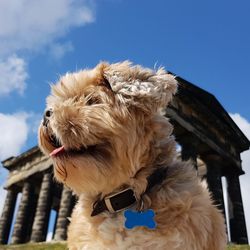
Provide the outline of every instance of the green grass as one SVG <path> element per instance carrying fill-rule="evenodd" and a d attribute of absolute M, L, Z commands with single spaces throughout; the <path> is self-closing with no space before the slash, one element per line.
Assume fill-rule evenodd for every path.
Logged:
<path fill-rule="evenodd" d="M 250 250 L 250 245 L 229 245 L 227 249 L 228 250 Z"/>
<path fill-rule="evenodd" d="M 67 250 L 66 243 L 30 243 L 26 244 L 10 245 L 0 245 L 0 250 Z"/>
<path fill-rule="evenodd" d="M 67 250 L 66 243 L 64 242 L 60 243 L 33 243 L 14 245 L 0 245 L 0 250 Z M 227 249 L 228 250 L 250 250 L 250 246 L 248 245 L 229 245 Z"/>

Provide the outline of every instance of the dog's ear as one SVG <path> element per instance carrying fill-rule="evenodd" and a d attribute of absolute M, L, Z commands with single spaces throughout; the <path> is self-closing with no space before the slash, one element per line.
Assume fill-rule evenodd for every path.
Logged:
<path fill-rule="evenodd" d="M 122 98 L 128 106 L 134 106 L 141 109 L 147 113 L 151 113 L 156 112 L 160 109 L 165 108 L 176 92 L 177 88 L 177 82 L 174 76 L 168 73 L 162 68 L 155 71 L 147 68 L 143 68 L 137 65 L 133 66 L 131 62 L 125 61 L 121 63 L 106 65 L 103 69 L 103 75 L 106 80 L 106 85 L 110 87 L 115 94 L 121 95 Z"/>

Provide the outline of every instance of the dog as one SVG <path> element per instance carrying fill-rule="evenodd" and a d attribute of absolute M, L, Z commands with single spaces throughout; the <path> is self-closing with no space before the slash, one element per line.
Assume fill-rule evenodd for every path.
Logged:
<path fill-rule="evenodd" d="M 51 94 L 47 99 L 47 106 L 42 123 L 39 128 L 39 143 L 41 150 L 52 158 L 54 167 L 54 173 L 56 180 L 70 187 L 78 197 L 78 201 L 73 211 L 68 230 L 68 246 L 70 250 L 95 249 L 131 249 L 204 250 L 224 250 L 227 243 L 223 215 L 214 204 L 205 182 L 199 179 L 192 163 L 188 161 L 184 162 L 177 157 L 175 137 L 172 135 L 173 127 L 164 115 L 164 111 L 177 90 L 177 82 L 174 76 L 168 73 L 162 68 L 154 70 L 135 65 L 128 61 L 111 64 L 102 61 L 94 68 L 66 74 L 52 88 Z M 137 226 L 129 224 L 131 228 L 125 228 L 125 210 L 136 216 L 149 211 L 154 218 L 151 228 L 141 224 Z"/>

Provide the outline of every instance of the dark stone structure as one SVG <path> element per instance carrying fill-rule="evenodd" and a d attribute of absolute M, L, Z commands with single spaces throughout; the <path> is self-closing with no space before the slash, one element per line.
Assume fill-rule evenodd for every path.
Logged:
<path fill-rule="evenodd" d="M 240 153 L 249 149 L 250 143 L 214 96 L 190 83 L 181 78 L 177 77 L 179 84 L 179 91 L 166 111 L 166 113 L 174 126 L 174 133 L 177 141 L 182 149 L 181 154 L 182 160 L 192 160 L 195 164 L 197 171 L 197 178 L 206 178 L 216 204 L 224 213 L 229 215 L 230 220 L 228 233 L 232 242 L 242 244 L 248 243 L 245 219 L 240 187 L 239 176 L 244 174 L 241 164 Z M 54 182 L 52 176 L 52 164 L 51 160 L 43 155 L 36 146 L 28 151 L 16 157 L 13 157 L 3 161 L 3 166 L 9 170 L 9 176 L 5 186 L 7 193 L 3 211 L 0 220 L 0 243 L 5 244 L 9 242 L 14 243 L 22 243 L 30 241 L 37 242 L 44 241 L 46 238 L 50 213 L 53 209 L 57 214 L 57 218 L 55 222 L 53 240 L 65 240 L 70 215 L 75 202 L 75 199 L 70 190 Z M 221 177 L 226 177 L 229 206 L 227 213 L 225 210 Z M 10 230 L 13 219 L 14 211 L 18 192 L 22 195 L 14 223 L 14 227 L 12 235 L 10 235 Z"/>
<path fill-rule="evenodd" d="M 0 244 L 4 244 L 11 243 L 15 244 L 29 242 L 38 242 L 45 241 L 48 231 L 49 218 L 52 210 L 56 212 L 57 221 L 55 222 L 53 239 L 58 240 L 65 240 L 66 236 L 68 221 L 75 203 L 75 199 L 70 190 L 66 189 L 61 185 L 53 181 L 52 163 L 50 159 L 42 154 L 38 147 L 35 147 L 17 157 L 13 157 L 3 161 L 3 166 L 10 171 L 5 187 L 7 190 L 7 194 L 0 222 Z M 18 193 L 21 193 L 21 199 L 16 213 L 15 222 L 13 217 Z M 12 221 L 14 224 L 12 235 L 10 235 Z"/>
<path fill-rule="evenodd" d="M 71 212 L 72 208 L 71 204 L 73 203 L 72 201 L 73 199 L 71 191 L 66 187 L 64 187 L 62 192 L 60 205 L 60 209 L 59 209 L 57 221 L 55 230 L 55 234 L 54 239 L 59 241 L 61 240 L 65 240 L 67 235 L 67 227 L 69 223 L 69 220 L 66 218 L 70 217 Z"/>
<path fill-rule="evenodd" d="M 0 226 L 0 231 L 1 243 L 4 244 L 8 242 L 9 234 L 11 226 L 12 220 L 13 215 L 16 201 L 17 195 L 17 194 L 16 190 L 12 189 L 11 189 L 9 190 L 8 190 L 4 205 L 0 222 L 1 228 Z"/>
<path fill-rule="evenodd" d="M 40 190 L 39 195 L 36 212 L 35 215 L 35 219 L 32 228 L 31 241 L 35 242 L 39 242 L 47 240 L 46 239 L 47 229 L 49 220 L 50 210 L 52 200 L 52 196 L 51 195 L 53 191 L 52 190 L 53 183 L 52 181 L 52 177 L 50 172 L 46 171 L 43 175 L 42 182 Z"/>
<path fill-rule="evenodd" d="M 12 243 L 16 243 L 14 244 L 21 243 L 25 239 L 27 235 L 28 227 L 29 223 L 27 223 L 29 220 L 29 211 L 33 197 L 33 191 L 31 182 L 25 181 L 22 188 L 22 196 L 21 200 L 17 214 L 13 232 L 12 237 Z"/>

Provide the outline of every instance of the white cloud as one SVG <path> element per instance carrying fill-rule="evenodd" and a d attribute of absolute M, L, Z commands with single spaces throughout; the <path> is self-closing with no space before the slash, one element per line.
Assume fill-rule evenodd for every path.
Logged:
<path fill-rule="evenodd" d="M 4 55 L 22 50 L 38 50 L 49 44 L 53 43 L 54 40 L 59 38 L 66 34 L 70 28 L 79 27 L 94 21 L 94 9 L 92 0 L 45 0 L 41 1 L 27 0 L 0 0 L 0 54 Z"/>
<path fill-rule="evenodd" d="M 234 121 L 239 127 L 249 140 L 250 138 L 250 122 L 239 114 L 237 113 L 233 114 L 230 114 L 231 117 Z"/>
<path fill-rule="evenodd" d="M 21 58 L 20 58 L 15 55 L 11 55 L 13 56 L 9 56 L 6 60 L 2 61 L 0 61 L 0 96 L 8 94 L 13 91 L 18 91 L 18 93 L 22 94 L 26 86 L 26 81 L 28 77 L 28 73 L 26 71 L 26 65 L 25 61 Z"/>
<path fill-rule="evenodd" d="M 69 30 L 75 27 L 79 27 L 94 21 L 94 0 L 44 0 L 40 1 L 28 0 L 0 0 L 0 55 L 3 59 L 0 62 L 0 95 L 8 94 L 15 90 L 22 94 L 25 88 L 28 75 L 25 60 L 15 55 L 21 52 L 33 52 L 48 51 L 53 58 L 59 60 L 68 52 L 73 51 L 73 46 L 71 42 L 58 42 Z"/>
<path fill-rule="evenodd" d="M 250 195 L 249 197 L 250 189 L 250 184 L 249 180 L 250 176 L 250 150 L 247 150 L 241 154 L 242 164 L 243 170 L 247 173 L 244 175 L 240 176 L 240 180 L 241 186 L 244 209 L 246 220 L 247 225 L 248 237 L 250 240 Z M 230 114 L 231 117 L 238 126 L 250 141 L 250 122 L 240 115 L 241 114 L 235 113 L 237 114 Z"/>
<path fill-rule="evenodd" d="M 16 156 L 20 153 L 28 138 L 31 133 L 36 133 L 39 124 L 41 119 L 41 115 L 30 112 L 20 112 L 18 113 L 10 114 L 6 114 L 0 113 L 0 129 L 1 133 L 0 140 L 0 160 L 3 160 L 11 156 Z M 1 177 L 0 180 L 1 183 Z"/>
<path fill-rule="evenodd" d="M 67 52 L 70 52 L 74 50 L 73 46 L 71 42 L 67 42 L 62 44 L 56 43 L 55 43 L 50 46 L 50 53 L 52 57 L 56 60 L 60 60 Z"/>
<path fill-rule="evenodd" d="M 5 114 L 0 113 L 0 129 L 1 133 L 0 142 L 0 159 L 2 160 L 8 157 L 19 154 L 26 141 L 28 137 L 28 126 L 27 121 L 28 115 L 27 113 Z"/>

